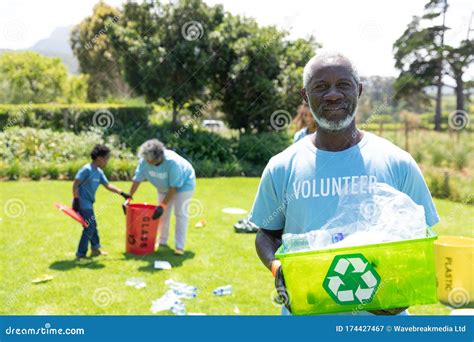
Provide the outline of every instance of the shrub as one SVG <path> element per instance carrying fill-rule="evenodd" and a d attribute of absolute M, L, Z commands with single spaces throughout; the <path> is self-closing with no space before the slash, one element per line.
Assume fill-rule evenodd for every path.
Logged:
<path fill-rule="evenodd" d="M 290 145 L 291 142 L 289 136 L 285 133 L 268 132 L 270 133 L 250 134 L 242 135 L 238 142 L 236 154 L 237 159 L 247 165 L 263 170 L 263 169 L 270 159 L 272 157 L 283 150 Z"/>
<path fill-rule="evenodd" d="M 10 165 L 6 172 L 6 174 L 9 180 L 15 180 L 19 179 L 20 175 L 20 168 L 19 163 L 15 161 L 11 164 Z"/>
<path fill-rule="evenodd" d="M 119 132 L 124 126 L 131 125 L 139 125 L 148 123 L 148 116 L 153 109 L 149 106 L 128 106 L 117 104 L 96 104 L 87 103 L 83 104 L 34 104 L 12 105 L 0 105 L 0 128 L 3 129 L 14 126 L 18 126 L 40 128 L 50 128 L 56 130 L 69 130 L 77 132 L 87 130 L 91 127 L 106 129 L 112 132 Z"/>
<path fill-rule="evenodd" d="M 42 167 L 36 164 L 35 164 L 31 166 L 28 171 L 28 175 L 31 179 L 36 181 L 41 179 L 42 175 Z"/>
<path fill-rule="evenodd" d="M 58 166 L 54 164 L 50 164 L 47 166 L 46 173 L 49 177 L 49 178 L 54 180 L 59 178 L 60 173 L 59 170 Z"/>

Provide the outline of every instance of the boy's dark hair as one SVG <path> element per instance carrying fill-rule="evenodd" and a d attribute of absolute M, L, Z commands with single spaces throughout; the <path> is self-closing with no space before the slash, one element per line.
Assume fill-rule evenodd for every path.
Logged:
<path fill-rule="evenodd" d="M 97 144 L 90 153 L 92 160 L 94 160 L 99 157 L 105 157 L 109 155 L 110 153 L 110 149 L 106 146 L 101 144 Z"/>

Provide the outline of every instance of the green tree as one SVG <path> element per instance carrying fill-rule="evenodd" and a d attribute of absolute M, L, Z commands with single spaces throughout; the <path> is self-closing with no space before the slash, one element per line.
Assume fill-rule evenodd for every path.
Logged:
<path fill-rule="evenodd" d="M 80 75 L 71 75 L 65 84 L 63 97 L 63 101 L 67 103 L 82 103 L 87 102 L 88 83 L 89 75 L 82 74 Z"/>
<path fill-rule="evenodd" d="M 259 131 L 270 131 L 276 128 L 271 119 L 273 113 L 277 111 L 287 111 L 288 117 L 283 119 L 289 123 L 291 114 L 301 102 L 300 90 L 302 86 L 302 71 L 305 64 L 314 54 L 317 45 L 313 38 L 306 40 L 301 39 L 291 42 L 286 40 L 287 32 L 281 31 L 272 26 L 264 27 L 259 27 L 253 19 L 227 14 L 223 23 L 216 28 L 211 37 L 212 47 L 218 58 L 214 64 L 214 70 L 211 94 L 221 100 L 223 112 L 230 127 L 250 132 L 254 130 Z"/>
<path fill-rule="evenodd" d="M 210 51 L 209 36 L 216 26 L 222 22 L 224 15 L 222 6 L 209 6 L 200 0 L 184 0 L 174 3 L 162 4 L 158 1 L 149 0 L 140 4 L 129 2 L 125 3 L 121 20 L 113 28 L 113 44 L 115 48 L 127 52 L 120 54 L 120 60 L 126 81 L 131 85 L 138 94 L 144 95 L 146 100 L 150 102 L 163 98 L 171 102 L 173 109 L 173 127 L 177 126 L 178 112 L 190 102 L 196 99 L 205 97 L 208 84 L 215 57 Z"/>
<path fill-rule="evenodd" d="M 7 52 L 0 55 L 0 83 L 3 89 L 2 98 L 4 102 L 11 103 L 44 103 L 56 101 L 63 95 L 64 88 L 68 77 L 66 68 L 59 58 L 52 58 L 46 57 L 34 52 Z"/>
<path fill-rule="evenodd" d="M 445 25 L 445 15 L 448 7 L 447 0 L 430 0 L 425 6 L 425 13 L 422 18 L 415 16 L 403 34 L 394 44 L 395 58 L 396 62 L 395 66 L 400 70 L 400 74 L 395 83 L 395 94 L 397 100 L 403 98 L 409 102 L 414 102 L 419 101 L 423 103 L 429 103 L 432 97 L 427 93 L 427 88 L 434 85 L 437 89 L 435 98 L 436 104 L 434 121 L 436 130 L 441 130 L 441 119 L 442 79 L 446 69 L 444 53 L 445 49 L 444 44 L 444 37 L 445 33 L 448 29 Z M 433 25 L 433 21 L 438 18 L 442 19 L 442 25 Z M 423 27 L 426 22 L 432 26 Z"/>
<path fill-rule="evenodd" d="M 123 53 L 122 51 L 117 51 L 112 44 L 110 36 L 111 26 L 121 20 L 121 11 L 101 1 L 93 7 L 93 14 L 80 22 L 71 32 L 71 43 L 72 49 L 79 62 L 81 71 L 89 75 L 88 82 L 88 99 L 94 102 L 102 100 L 110 96 L 125 96 L 130 94 L 130 89 L 124 80 L 118 63 L 119 55 Z"/>
<path fill-rule="evenodd" d="M 466 39 L 461 42 L 459 47 L 455 48 L 448 46 L 447 49 L 448 53 L 446 57 L 446 60 L 450 67 L 448 74 L 454 79 L 456 84 L 454 88 L 456 96 L 456 110 L 460 111 L 464 111 L 464 100 L 468 95 L 469 87 L 473 86 L 463 80 L 463 76 L 468 68 L 474 61 L 474 41 Z"/>

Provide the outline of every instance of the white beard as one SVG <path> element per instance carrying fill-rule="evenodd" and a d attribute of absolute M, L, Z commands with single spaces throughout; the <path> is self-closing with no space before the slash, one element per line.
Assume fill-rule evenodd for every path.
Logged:
<path fill-rule="evenodd" d="M 352 122 L 355 118 L 357 110 L 357 105 L 356 107 L 353 112 L 353 113 L 349 115 L 345 118 L 341 120 L 334 122 L 335 121 L 330 121 L 324 118 L 318 117 L 311 107 L 311 105 L 309 105 L 310 110 L 313 116 L 319 127 L 326 130 L 333 131 L 339 131 L 344 129 L 348 127 Z"/>

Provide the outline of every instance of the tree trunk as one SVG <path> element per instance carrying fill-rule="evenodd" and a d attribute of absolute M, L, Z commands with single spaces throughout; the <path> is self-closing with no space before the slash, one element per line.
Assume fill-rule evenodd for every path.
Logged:
<path fill-rule="evenodd" d="M 441 131 L 441 111 L 442 91 L 442 77 L 441 72 L 439 72 L 437 86 L 436 103 L 435 112 L 434 125 L 435 123 L 434 130 L 437 131 Z"/>
<path fill-rule="evenodd" d="M 444 55 L 443 57 L 444 45 L 444 37 L 446 29 L 445 26 L 446 13 L 448 5 L 446 0 L 444 2 L 442 22 L 443 28 L 441 35 L 441 45 L 440 43 L 441 50 L 439 58 L 439 65 L 437 85 L 436 107 L 435 110 L 435 119 L 434 121 L 435 125 L 434 129 L 437 131 L 441 131 L 441 112 L 442 90 L 443 85 L 442 83 L 443 67 L 443 63 Z"/>
<path fill-rule="evenodd" d="M 462 74 L 457 74 L 455 78 L 456 82 L 455 93 L 456 91 L 456 110 L 459 111 L 464 111 L 464 86 L 462 78 Z"/>

